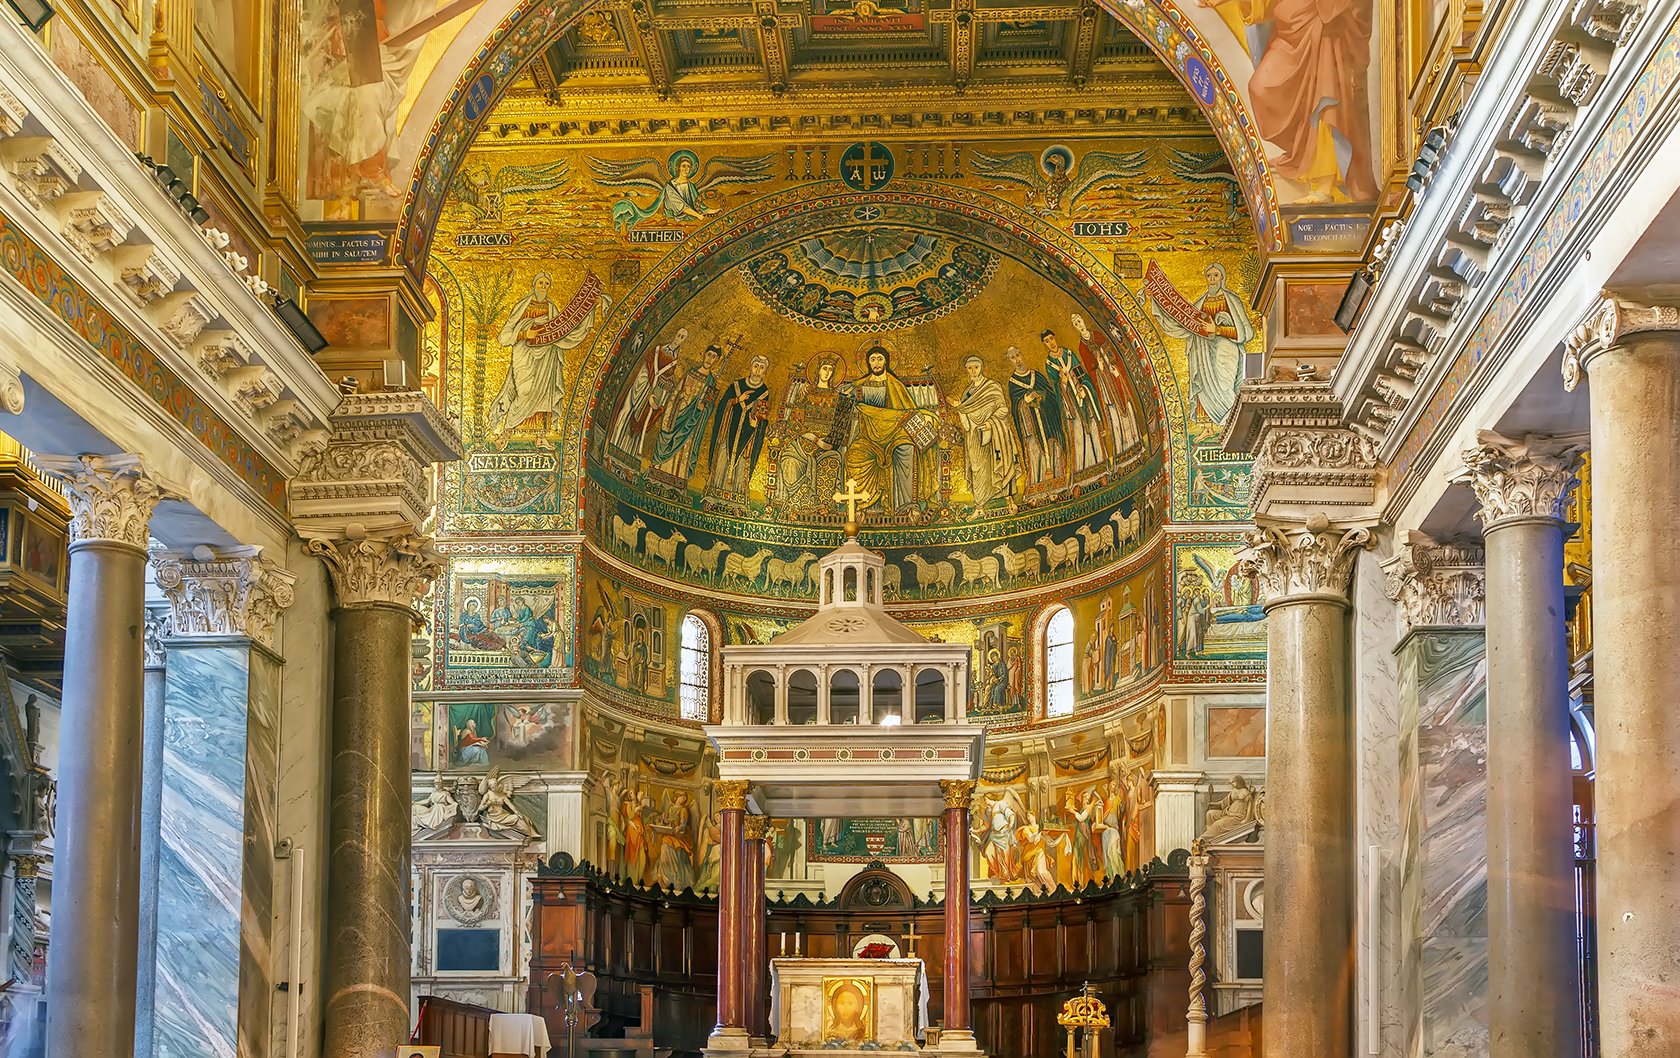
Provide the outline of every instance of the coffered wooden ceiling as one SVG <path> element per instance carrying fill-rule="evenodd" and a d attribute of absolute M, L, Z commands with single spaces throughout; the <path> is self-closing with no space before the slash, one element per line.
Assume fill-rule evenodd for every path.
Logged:
<path fill-rule="evenodd" d="M 636 133 L 848 135 L 874 128 L 886 132 L 950 130 L 959 134 L 985 128 L 1035 126 L 1070 133 L 1207 133 L 1206 122 L 1175 77 L 1136 36 L 1093 3 L 1014 4 L 969 0 L 613 0 L 594 10 L 548 47 L 542 59 L 497 108 L 484 140 L 523 140 L 575 133 Z"/>

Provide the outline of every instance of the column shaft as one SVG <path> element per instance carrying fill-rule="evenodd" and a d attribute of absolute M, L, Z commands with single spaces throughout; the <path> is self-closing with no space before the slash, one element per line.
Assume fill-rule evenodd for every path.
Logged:
<path fill-rule="evenodd" d="M 51 1058 L 133 1053 L 136 1004 L 143 695 L 144 549 L 110 539 L 85 539 L 72 543 L 63 693 L 62 743 L 59 758 L 59 799 L 54 874 L 65 881 L 54 894 L 47 1051 Z"/>
<path fill-rule="evenodd" d="M 1490 1058 L 1565 1058 L 1579 1054 L 1579 985 L 1575 947 L 1572 813 L 1567 658 L 1563 590 L 1563 525 L 1556 517 L 1536 516 L 1498 519 L 1486 525 L 1487 761 L 1488 937 Z"/>
<path fill-rule="evenodd" d="M 745 1026 L 750 1036 L 763 1039 L 768 1035 L 768 985 L 766 939 L 765 845 L 763 825 L 764 817 L 754 817 L 758 825 L 748 827 L 744 848 L 743 916 L 745 928 L 744 960 L 745 1004 Z"/>
<path fill-rule="evenodd" d="M 1596 813 L 1598 846 L 1597 902 L 1599 1014 L 1602 1058 L 1632 1058 L 1680 1052 L 1680 968 L 1680 918 L 1673 913 L 1673 893 L 1680 890 L 1680 716 L 1674 697 L 1680 685 L 1680 555 L 1673 543 L 1680 522 L 1680 334 L 1653 332 L 1616 346 L 1591 360 L 1594 682 L 1597 747 Z"/>
<path fill-rule="evenodd" d="M 153 1053 L 156 989 L 156 962 L 154 956 L 158 932 L 158 879 L 160 866 L 164 747 L 164 706 L 165 674 L 161 636 L 167 631 L 167 615 L 147 614 L 143 692 L 143 756 L 139 843 L 140 861 L 140 894 L 138 952 L 147 953 L 138 959 L 135 1058 L 150 1058 Z"/>
<path fill-rule="evenodd" d="M 337 1058 L 377 1058 L 408 1038 L 411 781 L 408 735 L 412 611 L 396 605 L 366 604 L 334 609 L 334 660 L 329 827 L 324 1053 Z"/>
<path fill-rule="evenodd" d="M 1353 972 L 1352 893 L 1354 870 L 1349 708 L 1346 698 L 1346 603 L 1339 597 L 1300 594 L 1275 600 L 1268 606 L 1268 744 L 1264 865 L 1268 900 L 1264 957 L 1265 1049 L 1266 1058 L 1345 1058 L 1350 1052 Z"/>
<path fill-rule="evenodd" d="M 975 784 L 965 781 L 942 783 L 945 791 L 945 940 L 943 986 L 944 990 L 945 1036 L 972 1039 L 971 1007 L 969 990 L 970 972 L 969 943 L 970 890 L 969 879 L 969 800 Z"/>
<path fill-rule="evenodd" d="M 718 959 L 718 1016 L 708 1049 L 747 1050 L 744 971 L 746 940 L 744 933 L 744 823 L 747 783 L 740 780 L 720 780 L 716 785 L 720 817 L 720 889 L 718 913 L 719 954 Z"/>

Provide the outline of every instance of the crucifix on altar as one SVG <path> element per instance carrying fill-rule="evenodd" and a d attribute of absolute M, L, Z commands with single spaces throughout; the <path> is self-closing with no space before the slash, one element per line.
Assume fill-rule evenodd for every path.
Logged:
<path fill-rule="evenodd" d="M 858 488 L 855 478 L 847 478 L 845 484 L 847 488 L 834 494 L 833 498 L 836 502 L 846 504 L 846 519 L 844 525 L 844 531 L 848 537 L 855 537 L 858 530 L 858 507 L 860 503 L 866 507 L 873 499 L 872 494 Z"/>

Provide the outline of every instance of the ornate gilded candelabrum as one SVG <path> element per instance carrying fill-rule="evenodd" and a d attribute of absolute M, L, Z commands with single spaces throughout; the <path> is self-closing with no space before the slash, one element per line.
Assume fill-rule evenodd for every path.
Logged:
<path fill-rule="evenodd" d="M 1058 1024 L 1067 1029 L 1066 1058 L 1096 1058 L 1098 1051 L 1098 1037 L 1101 1030 L 1109 1027 L 1111 1023 L 1104 1004 L 1098 998 L 1094 987 L 1086 983 L 1081 994 L 1067 1001 L 1057 1018 Z"/>

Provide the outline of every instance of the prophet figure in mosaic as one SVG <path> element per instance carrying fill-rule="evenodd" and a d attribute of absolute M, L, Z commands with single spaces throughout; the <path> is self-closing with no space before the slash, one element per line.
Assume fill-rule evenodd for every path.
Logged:
<path fill-rule="evenodd" d="M 976 509 L 983 509 L 995 499 L 1008 497 L 1017 482 L 1020 472 L 1019 446 L 1007 396 L 1001 383 L 985 376 L 983 358 L 971 354 L 962 362 L 969 381 L 960 395 L 948 398 L 947 403 L 955 413 L 964 436 L 964 451 L 970 487 Z"/>
<path fill-rule="evenodd" d="M 1183 298 L 1156 298 L 1157 283 L 1166 279 L 1152 261 L 1148 280 L 1151 311 L 1165 335 L 1185 340 L 1189 363 L 1191 411 L 1199 420 L 1223 424 L 1234 406 L 1242 375 L 1246 346 L 1256 336 L 1248 310 L 1241 298 L 1227 287 L 1226 268 L 1215 262 L 1204 270 L 1207 287 L 1193 302 L 1184 305 Z"/>
<path fill-rule="evenodd" d="M 551 298 L 552 279 L 545 271 L 534 276 L 531 292 L 514 305 L 499 335 L 499 341 L 510 350 L 510 369 L 486 416 L 488 433 L 499 444 L 505 443 L 507 435 L 531 418 L 540 416 L 543 421 L 536 443 L 538 447 L 552 448 L 559 413 L 566 389 L 564 373 L 566 353 L 584 341 L 610 303 L 598 278 L 590 274 L 564 309 Z"/>

